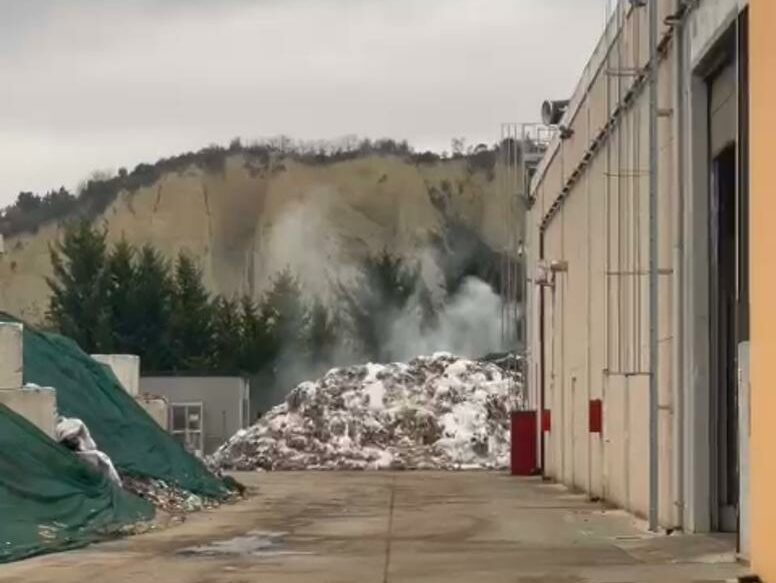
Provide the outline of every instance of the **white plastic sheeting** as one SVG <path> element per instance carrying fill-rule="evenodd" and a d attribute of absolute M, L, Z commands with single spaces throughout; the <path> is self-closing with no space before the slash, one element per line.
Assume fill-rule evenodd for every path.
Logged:
<path fill-rule="evenodd" d="M 77 456 L 107 477 L 118 486 L 122 485 L 121 479 L 110 458 L 104 453 L 99 451 L 86 426 L 80 419 L 60 417 L 55 432 L 57 441 L 72 449 Z"/>

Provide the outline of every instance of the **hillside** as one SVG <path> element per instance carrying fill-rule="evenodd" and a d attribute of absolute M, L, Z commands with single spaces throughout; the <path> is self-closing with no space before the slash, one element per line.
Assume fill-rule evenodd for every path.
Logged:
<path fill-rule="evenodd" d="M 271 277 L 288 265 L 297 273 L 308 292 L 325 295 L 331 291 L 331 283 L 352 277 L 354 261 L 366 254 L 387 250 L 399 255 L 423 260 L 426 278 L 438 277 L 428 251 L 450 242 L 457 244 L 456 254 L 469 254 L 475 244 L 499 253 L 508 241 L 507 207 L 495 153 L 484 163 L 473 164 L 471 157 L 440 160 L 421 160 L 405 156 L 370 153 L 321 163 L 313 159 L 285 156 L 254 156 L 245 151 L 225 151 L 218 164 L 199 164 L 193 161 L 157 171 L 149 180 L 119 189 L 90 214 L 95 222 L 107 229 L 109 242 L 125 238 L 134 244 L 152 243 L 170 258 L 183 249 L 198 257 L 209 289 L 228 296 L 246 293 L 258 297 Z M 6 255 L 0 255 L 0 309 L 33 321 L 41 321 L 47 305 L 48 291 L 45 279 L 51 272 L 49 245 L 61 235 L 63 226 L 75 213 L 70 211 L 64 216 L 6 235 Z M 451 242 L 451 228 L 467 236 Z M 509 226 L 517 230 L 521 222 L 515 221 Z"/>

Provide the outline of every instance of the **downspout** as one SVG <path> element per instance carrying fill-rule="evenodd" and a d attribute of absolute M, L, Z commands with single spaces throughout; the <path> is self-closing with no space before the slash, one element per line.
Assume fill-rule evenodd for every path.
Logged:
<path fill-rule="evenodd" d="M 674 328 L 673 334 L 674 358 L 672 373 L 672 383 L 674 394 L 673 430 L 674 458 L 674 470 L 676 481 L 674 500 L 678 527 L 684 528 L 685 483 L 684 476 L 685 442 L 684 435 L 684 389 L 683 384 L 684 358 L 684 326 L 682 309 L 684 289 L 683 259 L 684 255 L 684 216 L 685 156 L 684 139 L 685 116 L 684 97 L 685 65 L 684 22 L 685 0 L 675 0 L 675 14 L 680 17 L 675 21 L 674 39 L 675 45 L 675 110 L 674 129 L 676 133 L 675 146 L 675 179 L 676 189 L 675 194 L 676 206 L 674 230 L 674 285 L 672 321 Z"/>
<path fill-rule="evenodd" d="M 539 343 L 540 353 L 539 358 L 540 362 L 539 381 L 539 404 L 540 446 L 540 458 L 539 462 L 541 469 L 542 475 L 546 477 L 544 419 L 546 406 L 545 385 L 545 295 L 543 286 L 537 286 L 536 289 L 539 295 Z M 544 230 L 540 228 L 538 231 L 539 239 L 539 259 L 541 263 L 544 259 Z"/>
<path fill-rule="evenodd" d="M 658 54 L 657 45 L 658 23 L 658 2 L 654 0 L 649 3 L 649 38 L 650 60 L 649 89 L 649 171 L 650 175 L 649 200 L 649 373 L 649 529 L 655 532 L 658 528 L 659 481 L 658 476 L 658 377 L 658 258 L 657 223 L 658 213 L 657 186 L 658 168 L 657 128 L 658 112 L 657 102 L 658 94 Z"/>

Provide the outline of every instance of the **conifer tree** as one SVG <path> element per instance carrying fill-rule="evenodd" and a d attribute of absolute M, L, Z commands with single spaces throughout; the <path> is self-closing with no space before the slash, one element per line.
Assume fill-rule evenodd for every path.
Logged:
<path fill-rule="evenodd" d="M 135 335 L 138 313 L 134 288 L 136 284 L 135 248 L 123 239 L 113 246 L 107 259 L 107 290 L 108 312 L 111 329 L 111 351 L 136 353 L 137 345 Z"/>
<path fill-rule="evenodd" d="M 311 365 L 316 368 L 322 365 L 329 365 L 333 363 L 338 345 L 338 327 L 336 318 L 323 302 L 316 300 L 310 310 L 306 330 L 306 353 Z"/>
<path fill-rule="evenodd" d="M 351 290 L 342 289 L 352 334 L 359 346 L 363 357 L 380 363 L 391 359 L 386 340 L 395 318 L 405 309 L 420 283 L 420 268 L 406 266 L 400 258 L 395 257 L 385 251 L 378 255 L 367 257 L 362 264 L 360 282 Z"/>
<path fill-rule="evenodd" d="M 262 302 L 262 310 L 269 325 L 279 352 L 282 346 L 286 352 L 290 351 L 300 355 L 303 351 L 304 333 L 305 323 L 307 315 L 299 282 L 289 269 L 285 269 L 274 278 L 271 285 Z"/>
<path fill-rule="evenodd" d="M 88 221 L 83 220 L 67 228 L 62 239 L 50 246 L 50 254 L 54 277 L 46 278 L 51 294 L 47 316 L 58 331 L 76 341 L 84 350 L 92 353 L 110 350 L 111 343 L 110 320 L 107 308 L 108 280 L 106 265 L 106 232 L 95 229 Z"/>
<path fill-rule="evenodd" d="M 171 329 L 172 344 L 176 370 L 193 371 L 206 371 L 211 355 L 210 341 L 212 337 L 213 309 L 209 295 L 203 283 L 201 270 L 194 259 L 182 251 L 178 256 L 174 271 L 174 282 L 172 298 Z"/>
<path fill-rule="evenodd" d="M 255 374 L 261 371 L 270 370 L 278 351 L 272 334 L 270 330 L 269 314 L 262 313 L 256 303 L 248 296 L 243 296 L 240 305 L 241 327 L 241 345 L 239 365 L 241 370 Z"/>
<path fill-rule="evenodd" d="M 170 265 L 154 247 L 146 245 L 139 250 L 135 270 L 135 282 L 132 287 L 134 295 L 132 305 L 135 316 L 135 323 L 130 351 L 141 356 L 141 366 L 144 371 L 161 372 L 172 370 L 175 364 L 174 356 L 171 345 L 171 326 L 173 283 L 170 272 Z"/>
<path fill-rule="evenodd" d="M 237 374 L 241 369 L 242 327 L 242 320 L 239 306 L 236 301 L 218 297 L 214 302 L 212 353 L 211 369 L 224 374 Z"/>

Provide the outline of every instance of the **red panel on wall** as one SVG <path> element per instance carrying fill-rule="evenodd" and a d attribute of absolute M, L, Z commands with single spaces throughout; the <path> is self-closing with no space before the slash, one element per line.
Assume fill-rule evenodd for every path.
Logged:
<path fill-rule="evenodd" d="M 511 413 L 511 474 L 525 476 L 537 474 L 537 411 L 520 411 Z"/>
<path fill-rule="evenodd" d="M 542 431 L 547 432 L 551 431 L 551 410 L 545 408 L 542 412 Z"/>
<path fill-rule="evenodd" d="M 599 399 L 594 399 L 589 402 L 589 429 L 590 433 L 602 433 L 602 401 Z"/>

